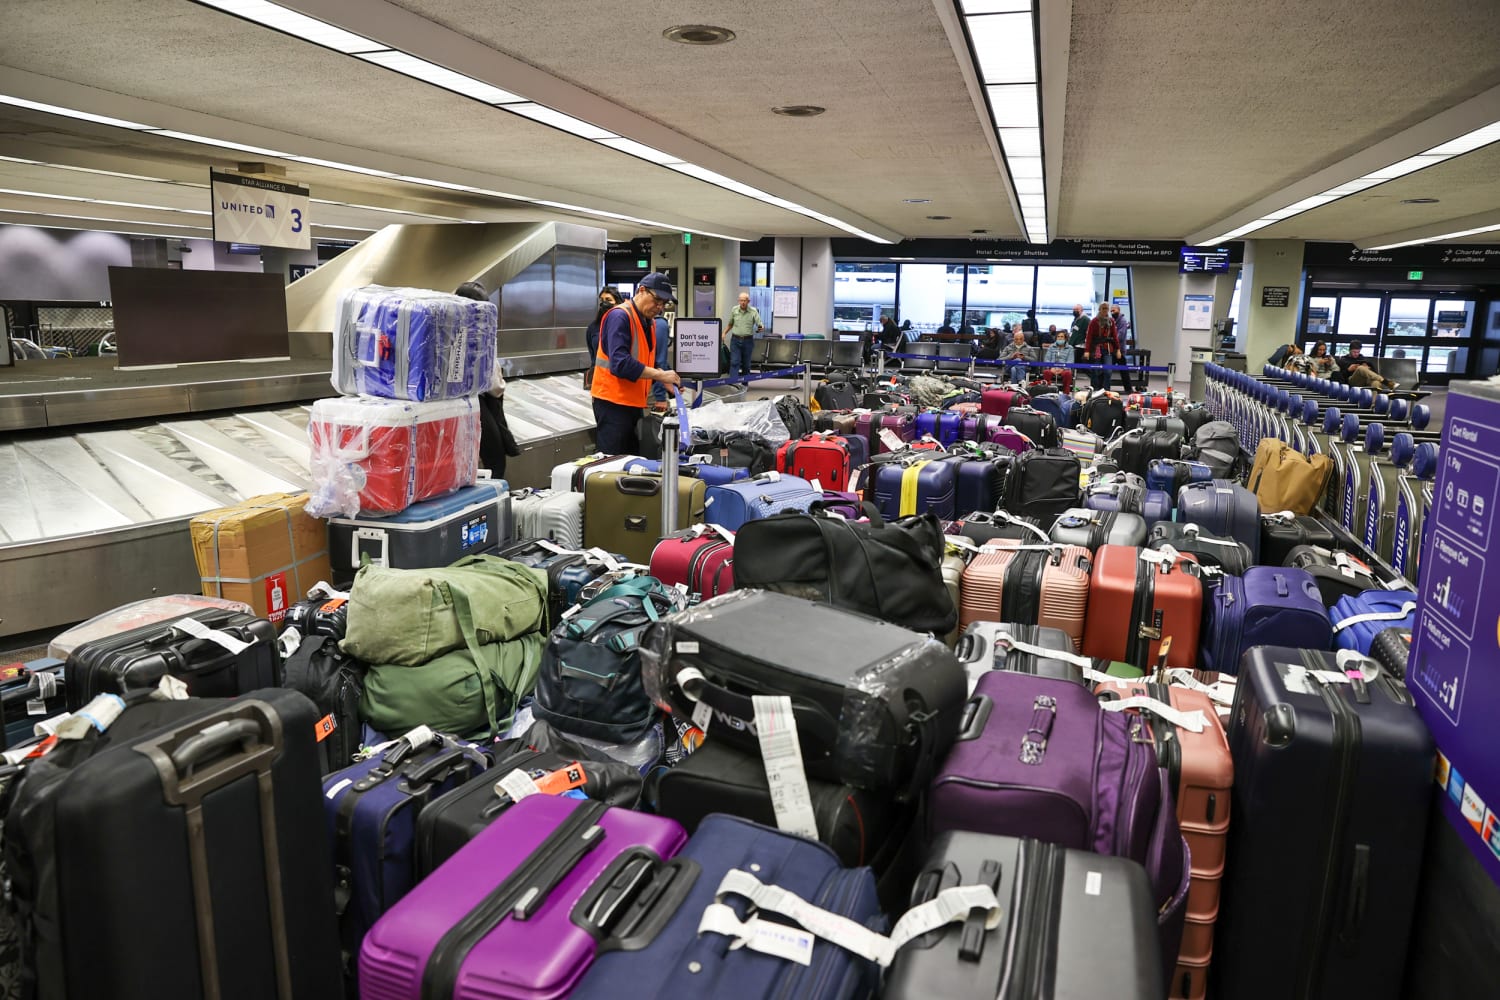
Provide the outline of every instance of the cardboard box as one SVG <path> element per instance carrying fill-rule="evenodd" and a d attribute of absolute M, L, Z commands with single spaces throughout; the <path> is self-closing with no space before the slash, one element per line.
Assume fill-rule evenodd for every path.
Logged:
<path fill-rule="evenodd" d="M 269 494 L 251 498 L 235 506 L 206 512 L 191 519 L 190 528 L 203 594 L 246 602 L 259 615 L 279 624 L 289 606 L 302 598 L 317 581 L 330 579 L 326 523 L 303 512 L 308 495 L 302 494 Z"/>

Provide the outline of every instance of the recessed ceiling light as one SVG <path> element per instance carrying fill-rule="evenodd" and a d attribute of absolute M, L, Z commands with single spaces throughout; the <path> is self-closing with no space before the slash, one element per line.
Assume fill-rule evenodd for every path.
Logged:
<path fill-rule="evenodd" d="M 809 105 L 788 105 L 773 107 L 771 112 L 781 116 L 797 118 L 805 118 L 818 116 L 824 114 L 827 109 L 821 106 L 807 104 Z"/>
<path fill-rule="evenodd" d="M 735 32 L 726 28 L 712 25 L 690 24 L 670 27 L 663 32 L 663 37 L 671 41 L 693 45 L 716 45 L 726 43 L 735 39 Z"/>
<path fill-rule="evenodd" d="M 1440 199 L 1429 197 L 1420 197 L 1418 198 L 1403 199 L 1399 204 L 1413 205 L 1424 204 L 1434 204 L 1439 203 Z"/>
<path fill-rule="evenodd" d="M 908 199 L 903 199 L 904 203 L 911 204 L 928 204 L 933 200 L 929 198 L 906 198 Z"/>
<path fill-rule="evenodd" d="M 953 217 L 946 215 L 928 215 L 926 218 L 933 221 L 944 221 L 949 220 Z"/>

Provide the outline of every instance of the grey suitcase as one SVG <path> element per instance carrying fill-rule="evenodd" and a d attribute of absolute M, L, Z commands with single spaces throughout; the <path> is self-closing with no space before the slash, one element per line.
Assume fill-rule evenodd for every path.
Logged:
<path fill-rule="evenodd" d="M 1083 546 L 1092 552 L 1106 544 L 1139 547 L 1145 543 L 1147 532 L 1146 522 L 1140 514 L 1093 510 L 1085 508 L 1071 508 L 1058 517 L 1050 532 L 1051 540 L 1059 544 Z"/>

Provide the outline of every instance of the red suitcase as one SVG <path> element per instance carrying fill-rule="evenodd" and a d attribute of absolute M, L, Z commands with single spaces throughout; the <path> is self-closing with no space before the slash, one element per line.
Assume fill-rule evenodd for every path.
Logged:
<path fill-rule="evenodd" d="M 398 513 L 415 503 L 473 484 L 477 474 L 480 433 L 479 411 L 473 398 L 463 398 L 424 403 L 362 396 L 326 398 L 314 401 L 308 425 L 313 495 L 325 508 L 342 509 L 345 514 L 384 515 Z"/>
<path fill-rule="evenodd" d="M 960 627 L 966 628 L 975 621 L 1013 622 L 1060 629 L 1068 635 L 1077 650 L 1084 635 L 1090 592 L 1090 552 L 1081 546 L 1021 546 L 1012 540 L 998 539 L 986 544 L 967 566 L 961 579 Z"/>
<path fill-rule="evenodd" d="M 781 472 L 797 476 L 810 482 L 815 481 L 824 489 L 839 491 L 847 490 L 852 466 L 850 447 L 844 438 L 836 435 L 815 433 L 782 444 L 777 453 L 777 468 Z"/>
<path fill-rule="evenodd" d="M 983 390 L 980 404 L 981 412 L 987 414 L 994 414 L 1003 417 L 1012 405 L 1023 405 L 1029 403 L 1030 397 L 1024 392 L 1003 388 L 991 387 Z"/>
<path fill-rule="evenodd" d="M 685 585 L 691 593 L 700 594 L 705 600 L 733 589 L 733 543 L 711 527 L 701 525 L 695 528 L 672 534 L 658 542 L 651 554 L 649 562 L 650 574 L 668 586 Z"/>
<path fill-rule="evenodd" d="M 1144 696 L 1186 713 L 1201 712 L 1203 723 L 1202 731 L 1176 725 L 1149 711 L 1142 713 L 1142 722 L 1156 748 L 1159 763 L 1166 768 L 1176 795 L 1176 808 L 1180 829 L 1190 848 L 1191 879 L 1182 944 L 1168 994 L 1171 1000 L 1204 1000 L 1222 879 L 1224 875 L 1234 766 L 1225 731 L 1210 696 L 1198 691 L 1139 680 L 1119 680 L 1101 683 L 1094 689 L 1103 702 Z"/>
<path fill-rule="evenodd" d="M 1103 545 L 1095 552 L 1091 582 L 1089 614 L 1082 645 L 1084 655 L 1128 663 L 1147 671 L 1156 665 L 1163 638 L 1172 637 L 1167 666 L 1194 669 L 1196 665 L 1203 597 L 1198 565 L 1190 556 L 1168 554 L 1131 546 Z"/>

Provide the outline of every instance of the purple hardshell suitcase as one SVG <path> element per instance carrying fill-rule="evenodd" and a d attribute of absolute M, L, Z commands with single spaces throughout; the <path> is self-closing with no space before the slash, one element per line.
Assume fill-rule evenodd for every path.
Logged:
<path fill-rule="evenodd" d="M 1036 445 L 1016 428 L 1006 425 L 992 425 L 986 429 L 984 440 L 1004 447 L 1015 453 L 1020 454 L 1033 449 Z"/>
<path fill-rule="evenodd" d="M 945 446 L 951 446 L 960 440 L 963 427 L 963 415 L 955 412 L 928 410 L 916 415 L 914 429 L 915 437 L 932 436 Z"/>
<path fill-rule="evenodd" d="M 1174 791 L 1138 715 L 1104 711 L 1089 689 L 1069 681 L 1006 671 L 991 671 L 980 676 L 966 709 L 959 737 L 934 780 L 929 799 L 929 834 L 955 830 L 1034 838 L 1070 848 L 1129 858 L 1145 865 L 1158 906 L 1164 976 L 1174 969 L 1182 934 L 1191 872 L 1187 846 L 1176 821 Z"/>
<path fill-rule="evenodd" d="M 957 473 L 954 508 L 957 515 L 972 511 L 994 511 L 1004 496 L 1005 482 L 1009 472 L 1013 456 L 998 453 L 993 455 L 960 454 L 946 459 L 955 466 Z"/>
<path fill-rule="evenodd" d="M 635 891 L 683 846 L 687 835 L 674 820 L 570 798 L 537 794 L 523 797 L 389 910 L 366 934 L 358 963 L 362 1000 L 546 1000 L 567 996 L 593 961 L 600 940 L 609 934 L 608 921 L 627 908 Z"/>

